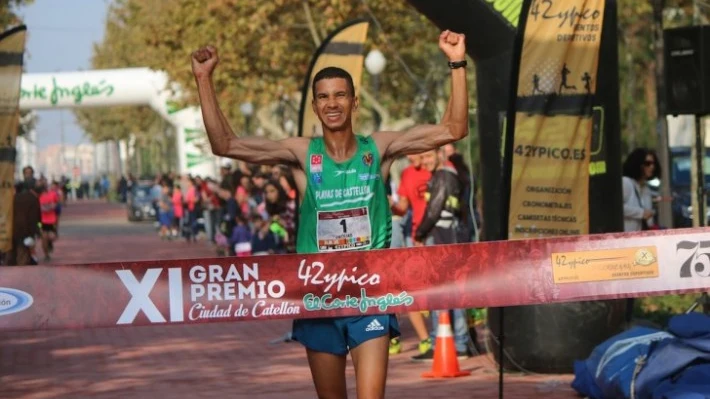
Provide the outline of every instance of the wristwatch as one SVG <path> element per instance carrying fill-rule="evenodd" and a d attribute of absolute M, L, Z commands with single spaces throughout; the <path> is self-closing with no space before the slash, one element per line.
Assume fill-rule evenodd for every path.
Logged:
<path fill-rule="evenodd" d="M 448 65 L 450 69 L 455 69 L 464 67 L 467 65 L 467 61 L 465 60 L 461 60 L 463 61 L 453 61 L 455 62 L 450 61 L 449 60 Z"/>

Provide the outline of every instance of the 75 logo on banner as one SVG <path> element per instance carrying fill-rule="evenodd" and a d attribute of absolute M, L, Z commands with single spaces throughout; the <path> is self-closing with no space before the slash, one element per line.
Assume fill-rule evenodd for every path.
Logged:
<path fill-rule="evenodd" d="M 124 285 L 131 295 L 131 298 L 117 322 L 117 324 L 132 324 L 139 312 L 143 312 L 151 323 L 165 323 L 166 319 L 154 303 L 149 296 L 161 275 L 164 269 L 162 268 L 152 268 L 146 270 L 145 274 L 140 282 L 136 277 L 131 270 L 116 270 L 116 273 Z M 184 321 L 183 297 L 182 268 L 168 268 L 168 277 L 169 313 L 170 322 L 180 322 Z"/>
<path fill-rule="evenodd" d="M 676 253 L 682 257 L 683 262 L 680 271 L 680 278 L 701 277 L 710 277 L 710 241 L 701 241 L 697 242 L 691 241 L 682 241 L 676 244 Z"/>

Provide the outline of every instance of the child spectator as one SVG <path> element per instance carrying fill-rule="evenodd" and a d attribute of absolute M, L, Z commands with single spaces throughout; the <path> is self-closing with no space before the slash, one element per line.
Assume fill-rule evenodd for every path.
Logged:
<path fill-rule="evenodd" d="M 172 227 L 174 214 L 173 211 L 173 203 L 172 198 L 170 194 L 170 189 L 167 185 L 163 185 L 162 190 L 162 195 L 159 202 L 159 212 L 160 232 L 160 236 L 163 240 L 167 239 L 171 239 L 170 227 Z"/>
<path fill-rule="evenodd" d="M 218 196 L 224 201 L 224 205 L 220 210 L 219 223 L 215 235 L 215 241 L 217 248 L 218 255 L 226 255 L 233 256 L 233 246 L 230 245 L 229 238 L 232 234 L 235 226 L 236 216 L 240 214 L 240 210 L 233 194 L 233 187 L 226 183 L 225 187 L 218 189 Z"/>
<path fill-rule="evenodd" d="M 264 255 L 275 254 L 279 248 L 278 247 L 278 242 L 274 234 L 271 230 L 271 226 L 259 215 L 254 215 L 252 218 L 252 222 L 254 229 L 252 237 L 251 247 L 253 255 Z"/>
<path fill-rule="evenodd" d="M 252 234 L 250 230 L 245 217 L 241 214 L 236 217 L 236 225 L 233 230 L 230 239 L 231 246 L 234 250 L 234 254 L 239 257 L 250 256 L 252 252 L 252 247 L 251 243 L 252 239 Z"/>
<path fill-rule="evenodd" d="M 275 181 L 269 181 L 265 186 L 265 209 L 272 221 L 271 227 L 271 231 L 281 237 L 286 252 L 291 253 L 295 252 L 296 233 L 295 216 L 296 205 L 294 200 L 289 198 L 281 185 Z"/>

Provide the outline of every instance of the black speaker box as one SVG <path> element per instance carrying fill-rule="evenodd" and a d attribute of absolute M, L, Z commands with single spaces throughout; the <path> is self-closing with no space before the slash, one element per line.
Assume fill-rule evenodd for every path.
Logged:
<path fill-rule="evenodd" d="M 674 115 L 684 114 L 703 115 L 710 114 L 710 26 L 690 26 L 664 30 L 664 47 L 666 110 L 665 114 Z"/>

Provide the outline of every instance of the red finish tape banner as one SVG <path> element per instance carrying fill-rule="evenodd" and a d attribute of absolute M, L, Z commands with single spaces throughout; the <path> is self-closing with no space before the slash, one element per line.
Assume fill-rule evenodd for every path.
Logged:
<path fill-rule="evenodd" d="M 417 310 L 509 306 L 607 299 L 705 291 L 710 289 L 710 228 L 479 243 L 389 250 L 235 258 L 225 258 L 56 266 L 12 267 L 0 268 L 0 330 L 89 328 L 122 325 L 223 322 L 252 320 L 309 318 L 384 313 L 398 313 Z"/>

